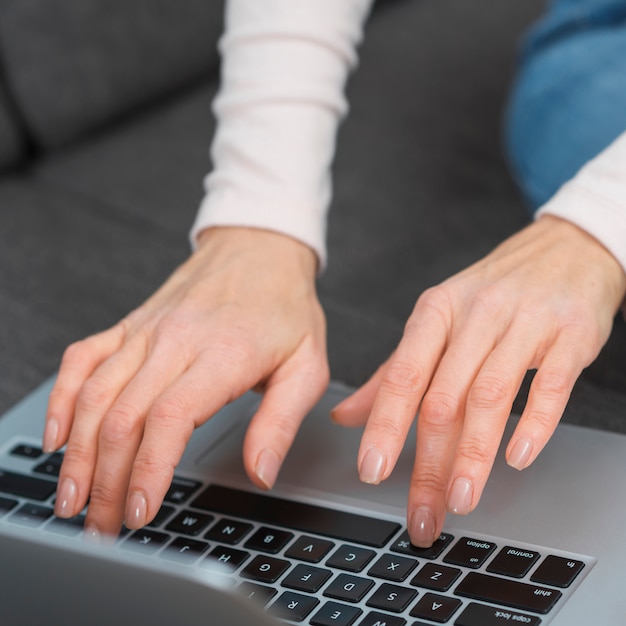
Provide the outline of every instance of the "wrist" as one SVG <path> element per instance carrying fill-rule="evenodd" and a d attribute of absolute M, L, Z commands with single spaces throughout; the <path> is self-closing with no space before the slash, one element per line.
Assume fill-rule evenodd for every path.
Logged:
<path fill-rule="evenodd" d="M 229 226 L 220 226 L 204 229 L 197 237 L 198 244 L 196 255 L 201 255 L 216 261 L 221 260 L 247 258 L 251 261 L 274 264 L 287 272 L 294 271 L 308 278 L 314 283 L 318 268 L 318 258 L 314 250 L 304 243 L 290 236 L 274 231 L 251 227 Z"/>

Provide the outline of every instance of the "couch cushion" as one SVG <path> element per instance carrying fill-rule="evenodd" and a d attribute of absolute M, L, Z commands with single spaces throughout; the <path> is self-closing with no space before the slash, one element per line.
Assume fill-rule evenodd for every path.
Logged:
<path fill-rule="evenodd" d="M 15 164 L 19 159 L 23 151 L 24 145 L 24 136 L 22 130 L 18 121 L 12 113 L 9 103 L 4 85 L 0 82 L 0 171 L 11 165 Z"/>
<path fill-rule="evenodd" d="M 222 2 L 214 0 L 79 0 L 0 0 L 0 45 L 6 72 L 14 97 L 35 140 L 47 148 L 62 144 L 120 114 L 193 81 L 201 75 L 217 70 L 218 60 L 216 41 L 222 29 Z"/>

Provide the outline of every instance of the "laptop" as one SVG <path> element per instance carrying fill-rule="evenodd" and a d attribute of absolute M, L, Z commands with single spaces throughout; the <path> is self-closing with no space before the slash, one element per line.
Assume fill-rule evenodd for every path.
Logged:
<path fill-rule="evenodd" d="M 141 531 L 124 531 L 107 545 L 92 545 L 82 539 L 83 515 L 66 522 L 52 516 L 55 485 L 62 454 L 45 455 L 39 447 L 51 379 L 0 418 L 0 623 L 4 626 L 48 624 L 215 624 L 219 626 L 289 624 L 348 626 L 486 626 L 512 624 L 567 626 L 618 626 L 626 623 L 626 498 L 622 497 L 626 468 L 626 436 L 562 424 L 535 465 L 521 473 L 507 467 L 501 450 L 479 507 L 467 517 L 448 516 L 444 531 L 431 550 L 412 547 L 404 525 L 408 485 L 414 450 L 411 436 L 391 478 L 379 487 L 361 484 L 355 470 L 360 431 L 341 428 L 328 420 L 329 409 L 351 391 L 334 382 L 303 424 L 273 491 L 258 492 L 247 480 L 241 462 L 241 441 L 260 398 L 251 392 L 231 404 L 194 433 L 157 519 Z M 506 438 L 516 423 L 512 415 Z"/>

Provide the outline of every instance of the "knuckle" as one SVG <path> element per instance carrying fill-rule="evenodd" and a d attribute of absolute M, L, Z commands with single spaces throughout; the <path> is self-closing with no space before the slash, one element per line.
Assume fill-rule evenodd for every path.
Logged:
<path fill-rule="evenodd" d="M 405 430 L 397 420 L 388 416 L 378 416 L 368 427 L 373 439 L 386 441 L 387 440 L 403 440 L 406 435 Z"/>
<path fill-rule="evenodd" d="M 138 454 L 134 463 L 134 471 L 140 475 L 145 476 L 153 476 L 157 475 L 162 476 L 165 472 L 170 478 L 174 475 L 175 464 L 164 456 L 153 451 L 149 454 Z"/>
<path fill-rule="evenodd" d="M 403 396 L 413 396 L 418 395 L 423 385 L 425 377 L 422 372 L 419 366 L 400 361 L 394 360 L 387 367 L 383 375 L 381 383 L 384 387 L 394 395 Z"/>
<path fill-rule="evenodd" d="M 424 290 L 419 297 L 414 308 L 414 315 L 411 314 L 404 331 L 411 331 L 419 326 L 424 318 L 430 318 L 439 322 L 447 328 L 449 313 L 451 306 L 450 301 L 446 289 L 441 285 Z"/>
<path fill-rule="evenodd" d="M 507 381 L 499 376 L 491 374 L 492 375 L 482 375 L 478 377 L 470 389 L 468 396 L 468 405 L 480 409 L 487 409 L 495 406 L 499 406 L 509 401 L 511 394 L 511 388 Z"/>
<path fill-rule="evenodd" d="M 125 444 L 136 439 L 141 431 L 141 422 L 138 414 L 135 408 L 124 404 L 116 404 L 111 410 L 102 424 L 100 434 L 101 443 L 105 446 L 110 447 L 117 447 L 121 444 Z"/>
<path fill-rule="evenodd" d="M 420 411 L 420 420 L 422 424 L 432 428 L 446 428 L 455 423 L 459 420 L 459 399 L 455 396 L 449 393 L 438 390 L 430 390 L 425 396 Z"/>
<path fill-rule="evenodd" d="M 436 495 L 445 493 L 447 488 L 447 478 L 444 472 L 438 471 L 434 468 L 429 468 L 421 467 L 414 472 L 411 478 L 411 491 L 418 492 L 422 494 L 431 494 Z"/>
<path fill-rule="evenodd" d="M 478 316 L 487 318 L 491 316 L 494 311 L 498 311 L 505 310 L 508 303 L 507 298 L 507 294 L 501 289 L 495 286 L 487 286 L 480 289 L 473 294 L 471 301 L 471 306 Z"/>
<path fill-rule="evenodd" d="M 119 504 L 120 496 L 119 492 L 115 489 L 106 484 L 101 481 L 94 481 L 94 482 L 91 488 L 89 499 L 89 504 L 90 508 L 95 506 L 96 507 L 108 508 Z"/>
<path fill-rule="evenodd" d="M 73 343 L 66 348 L 63 354 L 60 367 L 68 369 L 78 369 L 88 364 L 89 360 L 89 349 L 88 340 L 83 340 Z"/>
<path fill-rule="evenodd" d="M 531 424 L 533 429 L 537 429 L 541 432 L 545 433 L 554 430 L 559 417 L 548 411 L 540 409 L 533 408 L 529 413 L 527 417 L 528 422 Z"/>
<path fill-rule="evenodd" d="M 558 396 L 562 396 L 569 394 L 571 385 L 567 375 L 559 370 L 554 369 L 545 371 L 539 370 L 536 374 L 533 381 L 533 386 L 541 395 Z"/>
<path fill-rule="evenodd" d="M 467 437 L 462 441 L 460 442 L 457 451 L 459 456 L 473 464 L 486 465 L 491 462 L 491 452 L 483 439 L 475 437 Z"/>
<path fill-rule="evenodd" d="M 177 421 L 183 423 L 187 421 L 186 417 L 190 412 L 189 400 L 185 399 L 180 394 L 175 395 L 170 395 L 156 400 L 150 412 L 150 424 L 153 428 L 163 422 L 170 423 Z"/>
<path fill-rule="evenodd" d="M 94 453 L 92 449 L 81 442 L 71 439 L 64 454 L 63 463 L 63 469 L 66 470 L 69 468 L 83 467 L 91 465 L 94 457 Z"/>
<path fill-rule="evenodd" d="M 95 375 L 85 382 L 79 394 L 77 404 L 77 408 L 79 412 L 94 412 L 108 405 L 111 395 L 111 387 L 108 381 L 101 376 Z"/>

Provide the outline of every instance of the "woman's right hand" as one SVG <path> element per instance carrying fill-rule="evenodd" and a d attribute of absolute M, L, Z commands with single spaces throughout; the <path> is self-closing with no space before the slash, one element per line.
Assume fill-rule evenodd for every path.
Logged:
<path fill-rule="evenodd" d="M 302 419 L 323 394 L 329 379 L 325 339 L 325 319 L 315 291 L 316 256 L 307 246 L 283 235 L 267 231 L 236 227 L 210 228 L 201 235 L 198 249 L 151 298 L 112 328 L 68 347 L 49 401 L 43 447 L 49 452 L 68 444 L 59 479 L 55 512 L 63 518 L 77 515 L 89 500 L 85 531 L 93 536 L 117 533 L 123 521 L 130 528 L 141 528 L 156 515 L 192 432 L 231 400 L 256 387 L 264 391 L 263 400 L 249 427 L 244 444 L 244 464 L 251 479 L 258 487 L 271 488 Z"/>

